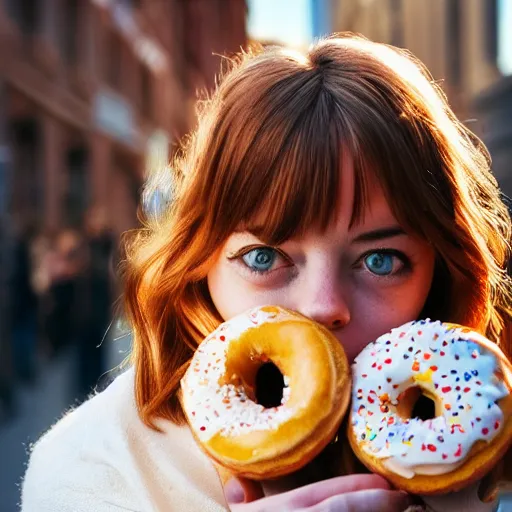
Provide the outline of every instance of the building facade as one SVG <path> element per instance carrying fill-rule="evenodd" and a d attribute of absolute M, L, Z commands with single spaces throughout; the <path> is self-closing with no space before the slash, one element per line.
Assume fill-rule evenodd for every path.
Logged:
<path fill-rule="evenodd" d="M 0 5 L 0 117 L 5 127 L 0 145 L 9 164 L 0 176 L 0 187 L 8 201 L 7 213 L 14 222 L 31 223 L 42 229 L 55 230 L 69 225 L 80 226 L 87 209 L 93 206 L 103 209 L 115 234 L 135 226 L 140 187 L 144 179 L 148 148 L 154 150 L 156 141 L 160 142 L 160 151 L 167 153 L 194 122 L 193 107 L 197 91 L 211 89 L 220 64 L 219 55 L 236 51 L 245 44 L 245 0 L 171 0 L 163 2 L 146 0 L 1 0 Z"/>
<path fill-rule="evenodd" d="M 509 77 L 503 76 L 509 71 L 499 67 L 499 63 L 505 49 L 501 47 L 504 34 L 499 32 L 507 25 L 506 17 L 512 18 L 512 11 L 504 10 L 507 0 L 330 0 L 332 31 L 351 31 L 360 33 L 371 39 L 408 49 L 426 65 L 435 80 L 439 82 L 445 92 L 452 107 L 463 122 L 486 141 L 493 158 L 493 169 L 506 193 L 512 194 L 512 173 L 510 169 L 512 162 L 512 133 L 506 120 L 512 118 L 512 87 Z M 508 19 L 508 27 L 512 26 L 512 19 Z"/>

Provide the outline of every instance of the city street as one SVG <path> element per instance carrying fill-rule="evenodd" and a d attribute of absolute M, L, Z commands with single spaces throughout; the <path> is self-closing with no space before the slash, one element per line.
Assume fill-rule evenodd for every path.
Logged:
<path fill-rule="evenodd" d="M 49 362 L 43 367 L 36 383 L 29 387 L 19 387 L 17 395 L 17 414 L 13 419 L 0 426 L 0 448 L 1 458 L 3 462 L 0 466 L 0 512 L 14 512 L 19 509 L 20 484 L 27 460 L 27 451 L 31 443 L 37 440 L 39 436 L 55 422 L 71 404 L 70 389 L 74 361 L 73 352 L 69 351 L 54 360 Z"/>
<path fill-rule="evenodd" d="M 72 389 L 73 375 L 75 371 L 75 355 L 72 348 L 55 359 L 43 364 L 37 382 L 29 387 L 19 387 L 17 395 L 17 414 L 13 419 L 0 426 L 0 458 L 2 462 L 0 466 L 0 512 L 15 512 L 19 510 L 20 488 L 21 480 L 25 470 L 28 456 L 27 452 L 30 446 L 34 442 L 73 405 Z M 129 349 L 129 340 L 125 337 L 114 342 L 108 341 L 108 368 L 115 368 L 124 358 Z"/>

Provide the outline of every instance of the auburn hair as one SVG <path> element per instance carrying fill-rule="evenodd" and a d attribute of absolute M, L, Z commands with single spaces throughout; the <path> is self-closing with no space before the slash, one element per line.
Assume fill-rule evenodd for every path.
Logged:
<path fill-rule="evenodd" d="M 338 181 L 344 158 L 350 157 L 355 165 L 356 184 L 353 220 L 363 212 L 368 180 L 378 179 L 400 225 L 431 243 L 437 256 L 434 280 L 422 314 L 428 317 L 463 324 L 484 332 L 510 355 L 510 337 L 503 332 L 511 317 L 511 282 L 505 270 L 510 256 L 511 221 L 490 168 L 490 159 L 482 142 L 457 120 L 442 92 L 422 64 L 407 52 L 348 33 L 315 42 L 305 53 L 277 47 L 247 51 L 233 59 L 212 96 L 199 104 L 198 127 L 188 138 L 172 164 L 149 179 L 146 195 L 164 189 L 173 196 L 160 216 L 148 216 L 127 247 L 125 282 L 125 307 L 133 332 L 133 354 L 137 406 L 143 421 L 152 427 L 159 416 L 180 424 L 185 421 L 179 400 L 179 383 L 197 346 L 222 320 L 210 298 L 206 281 L 208 269 L 227 238 L 242 225 L 263 219 L 258 237 L 277 245 L 312 228 L 325 229 L 338 210 Z"/>

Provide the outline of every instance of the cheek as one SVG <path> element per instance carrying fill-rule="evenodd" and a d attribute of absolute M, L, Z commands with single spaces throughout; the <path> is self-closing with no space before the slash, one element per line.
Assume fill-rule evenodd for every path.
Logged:
<path fill-rule="evenodd" d="M 224 262 L 214 264 L 208 273 L 207 280 L 210 295 L 217 310 L 221 316 L 225 321 L 253 307 L 266 304 L 267 302 L 261 293 L 255 293 L 250 290 L 246 281 L 242 279 L 230 265 Z"/>
<path fill-rule="evenodd" d="M 407 283 L 392 290 L 383 291 L 371 295 L 355 292 L 350 324 L 340 331 L 338 337 L 344 348 L 350 361 L 352 361 L 366 345 L 392 329 L 410 321 L 418 319 L 421 313 L 430 289 L 432 277 L 432 271 L 427 267 L 423 273 L 417 275 Z"/>

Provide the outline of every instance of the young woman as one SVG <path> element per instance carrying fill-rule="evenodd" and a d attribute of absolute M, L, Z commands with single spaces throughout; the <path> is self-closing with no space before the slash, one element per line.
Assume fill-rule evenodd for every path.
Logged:
<path fill-rule="evenodd" d="M 33 449 L 23 488 L 23 511 L 187 511 L 324 510 L 404 510 L 411 499 L 376 475 L 352 474 L 274 494 L 278 486 L 231 480 L 223 491 L 213 466 L 193 441 L 178 400 L 179 382 L 199 342 L 221 322 L 253 306 L 272 303 L 294 309 L 329 327 L 339 339 L 351 360 L 368 343 L 394 326 L 422 317 L 453 321 L 483 331 L 509 354 L 504 328 L 510 320 L 511 283 L 504 270 L 509 257 L 510 219 L 490 170 L 488 156 L 481 143 L 456 120 L 444 97 L 420 63 L 401 51 L 352 36 L 320 40 L 305 55 L 280 48 L 241 56 L 208 102 L 203 103 L 198 127 L 169 174 L 158 176 L 155 182 L 172 189 L 172 201 L 159 219 L 149 219 L 130 248 L 126 278 L 126 306 L 134 333 L 133 367 L 104 391 L 64 417 Z M 454 497 L 430 501 L 435 510 L 490 510 L 497 505 L 480 503 L 476 485 Z"/>

